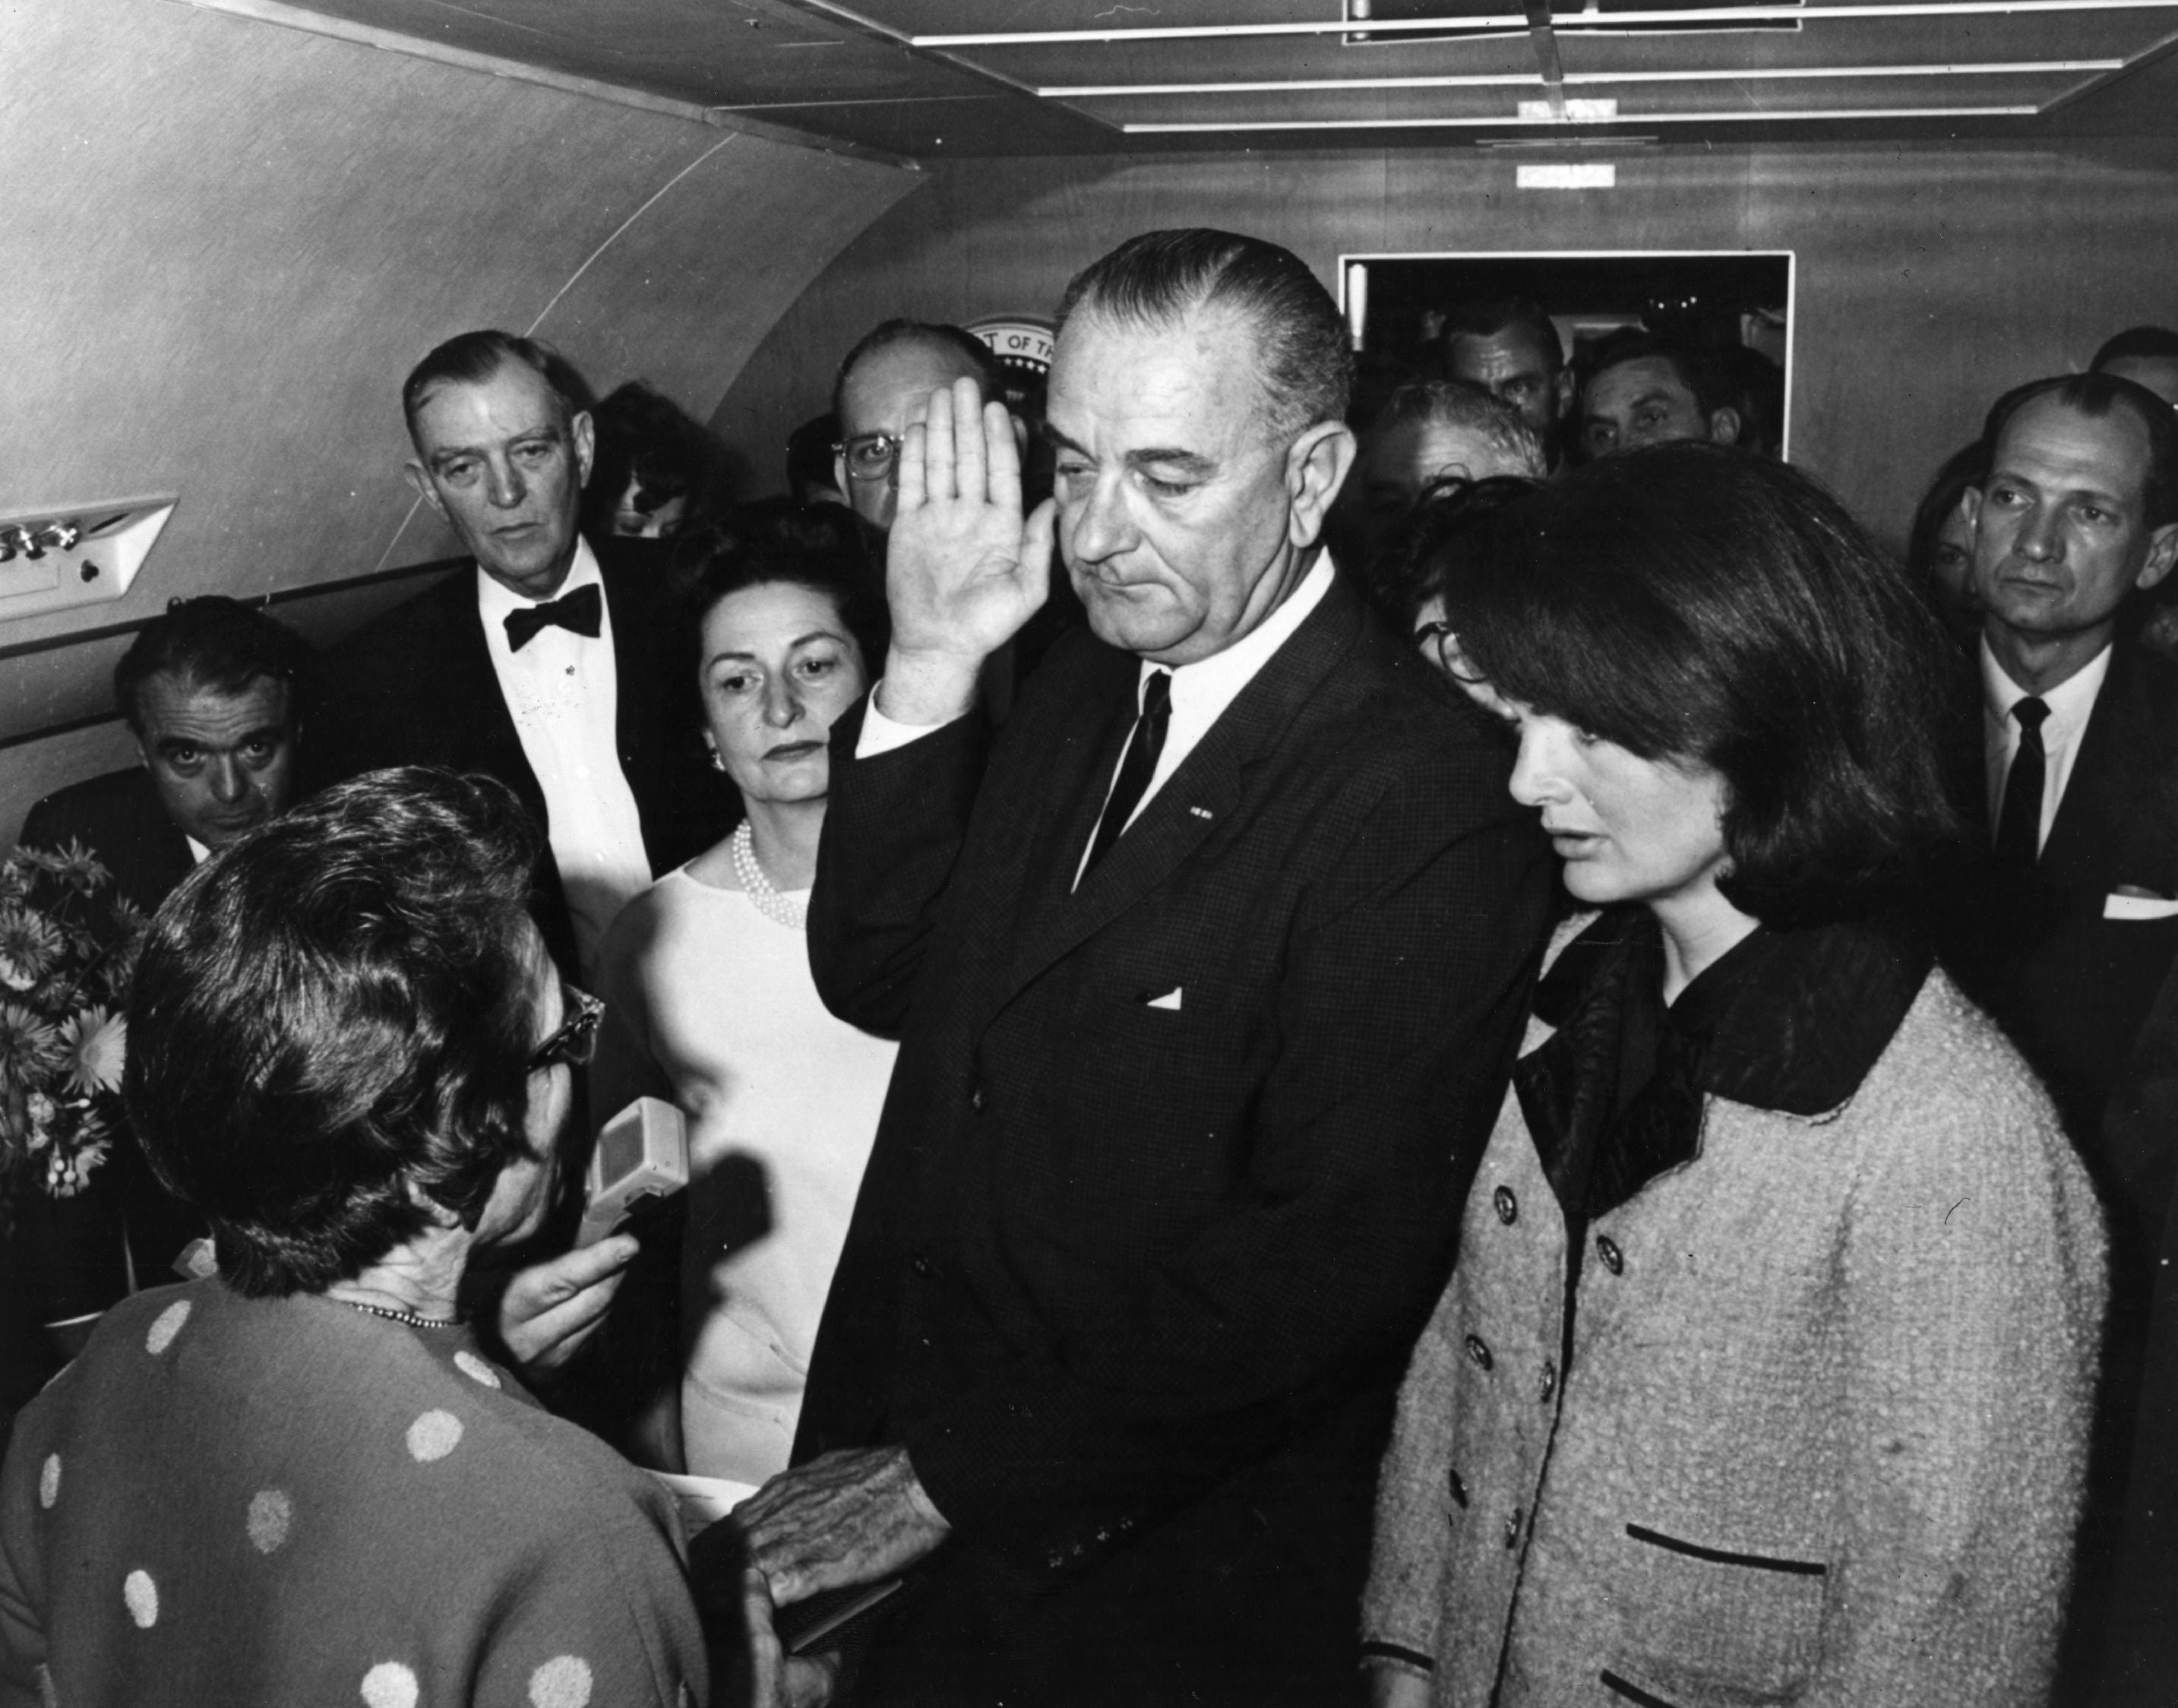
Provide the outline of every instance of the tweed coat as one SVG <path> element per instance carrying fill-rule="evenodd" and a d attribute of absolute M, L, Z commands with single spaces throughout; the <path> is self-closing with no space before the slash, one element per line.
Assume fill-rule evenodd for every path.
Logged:
<path fill-rule="evenodd" d="M 1363 1634 L 1374 1659 L 1432 1674 L 1434 1702 L 1458 1708 L 1527 1705 L 1986 1705 L 2040 1702 L 2049 1684 L 2078 1508 L 2105 1277 L 2104 1234 L 2091 1189 L 2041 1089 L 1992 1023 L 1934 971 L 1856 1093 L 1813 1120 L 1708 1098 L 1695 1160 L 1659 1176 L 1590 1224 L 1568 1353 L 1566 1226 L 1515 1098 L 1508 1095 L 1466 1205 L 1458 1267 L 1412 1360 L 1383 1475 Z M 1531 1021 L 1527 1051 L 1551 1032 Z"/>
<path fill-rule="evenodd" d="M 831 793 L 809 923 L 813 971 L 834 1010 L 903 1047 L 813 1355 L 796 1454 L 900 1442 L 953 1533 L 877 1639 L 857 1701 L 1321 1704 L 1356 1684 L 1353 1611 L 1365 1568 L 1371 1492 L 1399 1369 L 1450 1267 L 1453 1224 L 1441 1210 L 1479 1160 L 1514 1050 L 1546 929 L 1550 868 L 1530 816 L 1506 794 L 1503 742 L 1337 581 L 1076 889 L 1073 879 L 1134 716 L 1140 660 L 1078 632 L 1053 648 L 991 747 L 973 715 L 886 754 L 856 758 L 856 711 L 834 726 Z"/>

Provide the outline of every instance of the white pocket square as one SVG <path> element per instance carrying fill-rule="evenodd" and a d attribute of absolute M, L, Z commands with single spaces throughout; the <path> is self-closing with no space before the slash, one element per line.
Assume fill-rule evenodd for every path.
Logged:
<path fill-rule="evenodd" d="M 1145 1005 L 1151 1008 L 1175 1011 L 1182 1010 L 1183 987 L 1175 987 L 1168 993 L 1148 999 Z M 2173 911 L 2178 911 L 2178 902 L 2170 905 Z"/>
<path fill-rule="evenodd" d="M 2178 899 L 2114 892 L 2106 897 L 2102 917 L 2112 921 L 2149 921 L 2178 917 Z"/>

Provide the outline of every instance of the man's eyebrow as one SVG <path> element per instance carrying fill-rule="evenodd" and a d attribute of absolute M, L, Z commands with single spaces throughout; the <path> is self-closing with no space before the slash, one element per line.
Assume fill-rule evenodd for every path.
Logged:
<path fill-rule="evenodd" d="M 1128 467 L 1136 468 L 1152 464 L 1202 478 L 1215 473 L 1218 466 L 1215 460 L 1184 448 L 1152 446 L 1129 452 L 1123 459 Z M 1046 424 L 1044 436 L 1056 448 L 1085 457 L 1090 455 L 1086 449 L 1060 431 Z"/>

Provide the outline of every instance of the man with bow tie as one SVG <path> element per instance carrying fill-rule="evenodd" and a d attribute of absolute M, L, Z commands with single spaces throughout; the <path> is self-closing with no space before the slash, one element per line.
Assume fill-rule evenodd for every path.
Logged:
<path fill-rule="evenodd" d="M 729 797 L 704 771 L 693 746 L 669 734 L 658 635 L 664 600 L 662 568 L 649 542 L 610 540 L 594 547 L 576 531 L 579 501 L 594 457 L 593 426 L 561 361 L 536 342 L 495 330 L 462 334 L 435 348 L 408 376 L 402 398 L 415 456 L 406 466 L 410 483 L 468 546 L 474 559 L 367 626 L 331 659 L 320 782 L 391 764 L 434 764 L 494 775 L 515 790 L 547 833 L 551 859 L 539 874 L 539 925 L 562 971 L 579 978 L 617 909 L 653 879 L 713 842 L 725 830 Z"/>

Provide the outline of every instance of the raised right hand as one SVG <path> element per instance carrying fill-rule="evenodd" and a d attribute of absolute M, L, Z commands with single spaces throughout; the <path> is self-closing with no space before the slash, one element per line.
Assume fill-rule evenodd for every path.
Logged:
<path fill-rule="evenodd" d="M 878 705 L 886 716 L 906 724 L 931 725 L 951 720 L 971 706 L 980 666 L 1025 624 L 1047 597 L 1053 535 L 1053 507 L 1048 501 L 1023 517 L 1020 460 L 1011 419 L 1002 402 L 984 402 L 974 380 L 964 378 L 931 395 L 923 421 L 907 426 L 900 452 L 898 501 L 887 548 L 887 589 L 893 632 Z"/>

